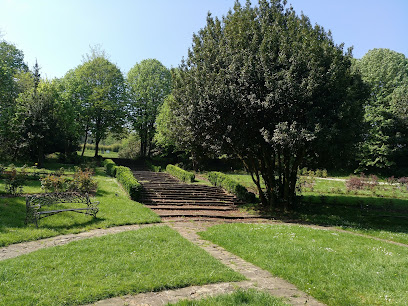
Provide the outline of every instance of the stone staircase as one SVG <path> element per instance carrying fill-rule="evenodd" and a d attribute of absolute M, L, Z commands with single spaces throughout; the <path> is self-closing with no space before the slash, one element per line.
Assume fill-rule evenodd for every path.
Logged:
<path fill-rule="evenodd" d="M 142 184 L 143 188 L 141 202 L 153 210 L 160 216 L 165 219 L 176 219 L 185 218 L 199 220 L 208 220 L 221 219 L 238 220 L 260 218 L 258 216 L 239 211 L 237 205 L 241 203 L 236 197 L 228 194 L 220 188 L 211 186 L 203 185 L 182 183 L 177 179 L 166 173 L 162 172 L 154 172 L 143 170 L 133 170 L 134 177 Z"/>

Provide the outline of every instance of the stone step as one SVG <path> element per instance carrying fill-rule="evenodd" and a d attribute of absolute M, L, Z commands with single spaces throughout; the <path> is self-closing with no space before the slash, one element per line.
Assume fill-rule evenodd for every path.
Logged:
<path fill-rule="evenodd" d="M 234 219 L 254 219 L 260 217 L 255 215 L 250 215 L 244 214 L 238 211 L 233 211 L 223 212 L 219 211 L 189 210 L 179 210 L 175 211 L 159 210 L 153 210 L 161 217 L 196 217 L 211 218 Z"/>
<path fill-rule="evenodd" d="M 143 201 L 143 199 L 141 202 L 146 205 L 192 205 L 211 206 L 231 206 L 236 205 L 232 202 L 211 201 L 198 201 L 178 200 L 163 200 L 157 199 L 155 200 L 147 200 Z"/>
<path fill-rule="evenodd" d="M 155 211 L 158 210 L 172 210 L 176 211 L 183 210 L 189 210 L 194 211 L 198 210 L 213 211 L 232 211 L 236 210 L 236 208 L 229 206 L 214 206 L 188 205 L 145 205 Z"/>

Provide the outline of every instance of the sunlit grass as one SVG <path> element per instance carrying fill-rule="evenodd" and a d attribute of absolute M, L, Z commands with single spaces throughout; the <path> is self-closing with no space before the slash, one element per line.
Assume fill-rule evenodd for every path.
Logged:
<path fill-rule="evenodd" d="M 12 259 L 0 261 L 0 305 L 79 305 L 93 302 L 111 297 L 150 291 L 158 291 L 170 288 L 175 288 L 219 282 L 244 280 L 244 277 L 223 265 L 203 250 L 183 238 L 172 229 L 163 226 L 143 229 L 73 242 L 63 246 L 44 249 Z"/>
<path fill-rule="evenodd" d="M 381 305 L 385 304 L 404 305 L 408 299 L 408 248 L 387 243 L 346 233 L 340 233 L 328 230 L 321 230 L 298 226 L 283 225 L 247 224 L 225 224 L 212 227 L 205 232 L 199 233 L 202 237 L 222 246 L 231 252 L 277 276 L 284 278 L 321 301 L 330 305 Z"/>
<path fill-rule="evenodd" d="M 105 158 L 118 158 L 118 152 L 109 151 L 109 152 L 99 150 L 98 155 L 99 155 Z M 84 156 L 87 157 L 94 157 L 95 155 L 95 150 L 86 149 L 84 153 Z M 80 155 L 82 154 L 82 151 L 77 151 L 77 154 Z"/>
<path fill-rule="evenodd" d="M 168 304 L 166 305 L 183 306 L 205 306 L 209 305 L 214 306 L 238 306 L 242 305 L 263 306 L 280 306 L 289 305 L 279 298 L 274 297 L 267 293 L 261 291 L 257 291 L 253 289 L 245 290 L 240 289 L 230 294 L 222 294 L 214 297 L 210 297 L 198 300 L 182 300 L 177 303 L 173 304 Z"/>
<path fill-rule="evenodd" d="M 38 229 L 33 224 L 25 225 L 24 223 L 26 215 L 25 198 L 21 197 L 13 198 L 0 198 L 0 246 L 3 246 L 14 243 L 39 239 L 64 234 L 81 232 L 97 228 L 104 228 L 122 225 L 160 222 L 160 218 L 148 208 L 137 202 L 130 200 L 126 192 L 122 189 L 114 178 L 108 176 L 103 172 L 102 168 L 98 168 L 95 177 L 98 183 L 98 190 L 93 201 L 100 201 L 97 218 L 73 212 L 63 212 L 40 220 Z M 33 187 L 37 191 L 41 190 L 38 185 Z"/>

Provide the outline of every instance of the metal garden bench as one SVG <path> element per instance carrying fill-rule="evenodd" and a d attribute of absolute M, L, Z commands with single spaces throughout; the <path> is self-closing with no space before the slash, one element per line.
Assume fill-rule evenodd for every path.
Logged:
<path fill-rule="evenodd" d="M 26 197 L 26 218 L 25 223 L 35 223 L 36 227 L 38 227 L 38 221 L 43 218 L 57 214 L 63 212 L 69 211 L 91 215 L 95 218 L 99 209 L 97 207 L 99 203 L 98 201 L 91 202 L 88 194 L 82 194 L 74 192 L 67 192 L 63 193 L 48 193 L 32 195 Z M 86 207 L 76 207 L 59 209 L 45 210 L 40 209 L 51 205 L 58 204 L 62 204 L 64 203 L 71 203 L 84 204 Z M 77 205 L 71 205 L 74 206 L 79 206 Z"/>

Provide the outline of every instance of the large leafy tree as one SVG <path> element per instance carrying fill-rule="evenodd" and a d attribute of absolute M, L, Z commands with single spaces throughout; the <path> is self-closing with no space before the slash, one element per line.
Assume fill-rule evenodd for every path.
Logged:
<path fill-rule="evenodd" d="M 172 83 L 170 71 L 156 59 L 148 59 L 142 61 L 134 66 L 128 73 L 127 78 L 127 82 L 129 90 L 130 106 L 130 120 L 135 130 L 139 133 L 141 146 L 140 150 L 141 156 L 146 156 L 150 155 L 152 140 L 155 133 L 155 122 L 159 107 L 162 105 L 164 100 L 171 92 Z"/>
<path fill-rule="evenodd" d="M 368 127 L 368 131 L 362 144 L 360 165 L 363 170 L 382 171 L 403 167 L 408 168 L 408 132 L 406 119 L 408 103 L 407 99 L 408 79 L 408 60 L 405 55 L 388 49 L 372 49 L 363 58 L 356 63 L 361 72 L 364 81 L 369 85 L 370 91 L 370 96 L 365 106 L 365 120 Z"/>
<path fill-rule="evenodd" d="M 103 54 L 94 53 L 89 56 L 84 63 L 71 72 L 66 76 L 67 86 L 67 90 L 70 96 L 69 100 L 76 101 L 78 111 L 78 120 L 86 140 L 89 134 L 95 139 L 95 156 L 97 156 L 100 141 L 106 137 L 109 132 L 120 132 L 124 124 L 126 100 L 125 86 L 123 74 L 117 66 L 109 61 Z"/>
<path fill-rule="evenodd" d="M 195 144 L 200 144 L 205 148 L 221 154 L 231 154 L 240 158 L 257 186 L 262 204 L 273 209 L 292 209 L 295 202 L 297 171 L 313 142 L 323 139 L 330 140 L 330 136 L 335 134 L 343 119 L 353 124 L 349 117 L 352 112 L 357 124 L 362 115 L 361 100 L 366 97 L 359 96 L 355 90 L 361 82 L 361 78 L 351 70 L 352 51 L 344 53 L 342 45 L 336 45 L 330 34 L 318 25 L 313 26 L 305 15 L 298 16 L 292 8 L 286 8 L 283 2 L 261 0 L 258 7 L 252 7 L 249 2 L 243 7 L 237 1 L 234 7 L 221 21 L 208 15 L 206 27 L 194 35 L 192 47 L 185 62 L 181 64 L 179 75 L 176 79 L 173 93 L 180 106 L 176 114 L 182 117 Z M 261 184 L 263 178 L 265 189 Z"/>
<path fill-rule="evenodd" d="M 39 65 L 36 63 L 33 73 L 33 86 L 24 92 L 20 94 L 16 101 L 16 113 L 10 124 L 16 134 L 16 143 L 15 152 L 22 156 L 28 157 L 32 160 L 36 160 L 40 167 L 43 165 L 45 154 L 62 151 L 63 136 L 64 134 L 59 123 L 61 119 L 61 112 L 58 111 L 59 97 L 56 80 L 52 82 L 40 80 Z"/>
<path fill-rule="evenodd" d="M 2 145 L 0 149 L 0 153 L 9 155 L 13 150 L 14 132 L 11 128 L 10 122 L 14 116 L 16 109 L 16 105 L 15 100 L 19 93 L 23 92 L 27 87 L 31 87 L 31 77 L 28 72 L 28 68 L 24 62 L 24 56 L 22 51 L 18 49 L 13 45 L 4 41 L 0 41 L 0 142 Z"/>

